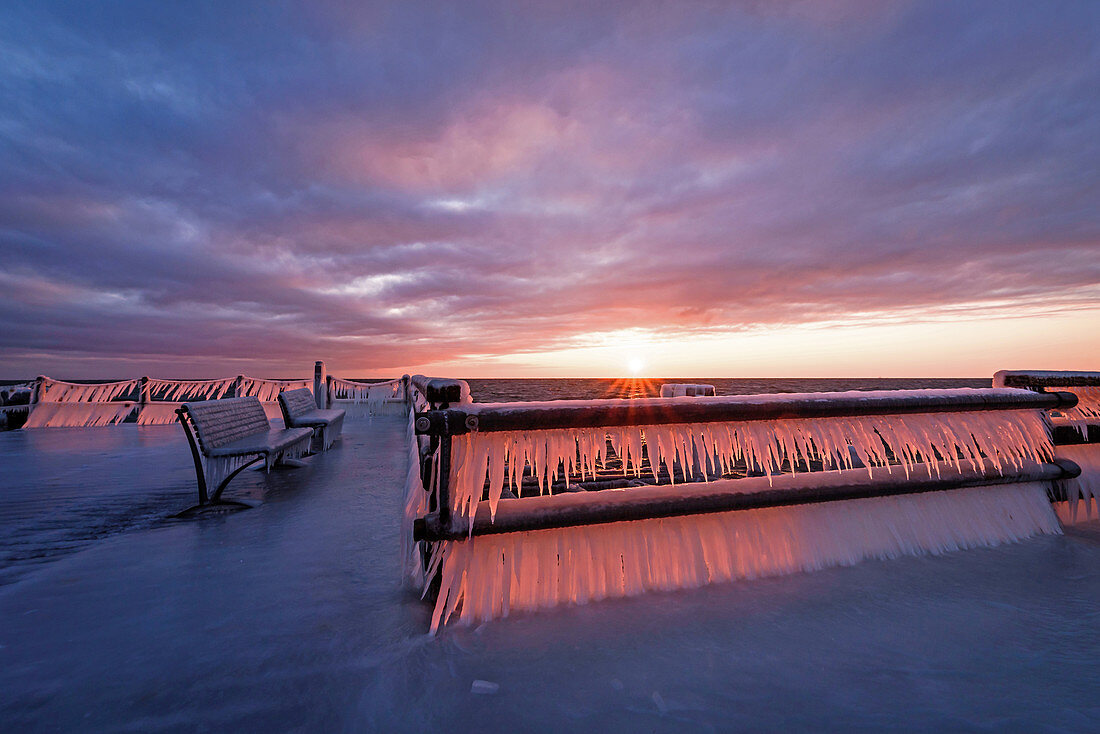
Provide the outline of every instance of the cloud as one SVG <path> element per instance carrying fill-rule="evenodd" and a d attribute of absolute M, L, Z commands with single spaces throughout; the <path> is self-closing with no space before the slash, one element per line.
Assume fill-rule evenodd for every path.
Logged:
<path fill-rule="evenodd" d="M 589 343 L 593 335 L 639 329 L 660 334 L 718 334 L 819 322 L 844 323 L 1031 308 L 1070 313 L 1096 303 L 1100 290 L 1100 136 L 1100 10 L 1092 3 L 791 3 L 681 4 L 400 4 L 369 6 L 329 3 L 265 6 L 46 3 L 0 10 L 0 321 L 0 368 L 20 375 L 40 363 L 100 373 L 144 364 L 215 373 L 219 361 L 284 373 L 322 356 L 353 371 L 384 373 L 476 355 L 504 360 Z"/>

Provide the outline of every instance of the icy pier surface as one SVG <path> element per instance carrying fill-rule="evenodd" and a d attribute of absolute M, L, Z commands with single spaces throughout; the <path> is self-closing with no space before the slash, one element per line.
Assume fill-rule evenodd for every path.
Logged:
<path fill-rule="evenodd" d="M 230 489 L 263 502 L 255 510 L 185 522 L 163 519 L 194 500 L 190 457 L 177 426 L 117 427 L 0 434 L 9 508 L 0 511 L 0 539 L 8 549 L 20 535 L 48 546 L 65 522 L 102 516 L 107 538 L 84 538 L 34 566 L 15 562 L 0 595 L 0 731 L 712 731 L 747 730 L 1086 731 L 1100 729 L 1100 522 L 1067 527 L 1066 535 L 934 557 L 920 557 L 520 614 L 476 628 L 452 628 L 427 636 L 431 607 L 400 586 L 400 526 L 408 449 L 401 417 L 346 423 L 344 437 L 330 453 L 310 458 L 302 470 L 242 473 Z"/>

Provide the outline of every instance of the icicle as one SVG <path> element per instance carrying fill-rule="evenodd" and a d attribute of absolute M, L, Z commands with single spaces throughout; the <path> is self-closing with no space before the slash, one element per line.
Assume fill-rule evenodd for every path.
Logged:
<path fill-rule="evenodd" d="M 47 378 L 43 381 L 39 395 L 39 403 L 107 403 L 134 391 L 138 386 L 138 380 L 128 380 L 119 382 L 82 384 L 65 382 Z"/>
<path fill-rule="evenodd" d="M 419 445 L 414 426 L 415 412 L 410 409 L 406 429 L 406 444 L 408 448 L 408 466 L 404 488 L 405 506 L 402 522 L 402 567 L 413 584 L 420 585 L 424 580 L 424 568 L 416 554 L 417 544 L 413 539 L 412 525 L 414 520 L 425 515 L 428 511 L 429 493 L 424 489 L 420 469 Z"/>
<path fill-rule="evenodd" d="M 432 568 L 440 569 L 441 582 L 431 626 L 433 632 L 458 613 L 460 624 L 471 624 L 505 615 L 512 610 L 529 610 L 676 588 L 692 588 L 711 583 L 815 570 L 831 566 L 855 564 L 865 559 L 940 553 L 1017 541 L 1039 534 L 1058 534 L 1062 531 L 1047 499 L 1045 483 L 1027 483 L 868 499 L 474 537 L 470 540 L 438 543 L 432 553 Z"/>
<path fill-rule="evenodd" d="M 227 378 L 211 380 L 164 380 L 151 378 L 148 382 L 149 394 L 152 401 L 167 403 L 178 403 L 217 399 L 224 397 L 234 386 L 237 378 Z"/>
<path fill-rule="evenodd" d="M 527 466 L 543 493 L 549 491 L 562 470 L 566 479 L 592 477 L 606 460 L 608 438 L 622 461 L 624 473 L 640 474 L 643 442 L 647 449 L 653 478 L 657 478 L 663 466 L 675 478 L 677 465 L 684 476 L 693 477 L 695 457 L 716 457 L 724 472 L 742 460 L 750 471 L 762 471 L 769 477 L 780 472 L 782 466 L 819 461 L 828 469 L 852 467 L 852 450 L 869 471 L 875 466 L 890 466 L 889 454 L 893 455 L 907 478 L 915 471 L 933 472 L 940 459 L 957 468 L 965 462 L 976 469 L 990 465 L 1002 473 L 1006 467 L 1019 468 L 1026 462 L 1046 462 L 1054 455 L 1047 421 L 1041 410 L 1014 410 L 799 419 L 597 429 L 589 428 L 510 432 L 475 432 L 454 437 L 452 464 L 452 509 L 457 516 L 471 520 L 488 480 L 488 497 L 493 514 L 507 478 L 520 477 Z"/>
<path fill-rule="evenodd" d="M 1059 391 L 1073 392 L 1078 398 L 1078 403 L 1074 408 L 1061 410 L 1066 420 L 1079 429 L 1083 437 L 1088 438 L 1087 428 L 1090 424 L 1095 425 L 1100 424 L 1100 387 L 1085 386 L 1057 387 Z"/>
<path fill-rule="evenodd" d="M 122 422 L 134 411 L 134 404 L 130 402 L 63 402 L 51 403 L 41 402 L 34 405 L 23 428 L 64 427 L 88 427 L 105 426 Z"/>
<path fill-rule="evenodd" d="M 401 394 L 403 382 L 399 379 L 376 383 L 366 383 L 336 378 L 332 378 L 332 386 L 335 400 L 349 403 L 356 406 L 363 405 L 368 415 L 385 415 L 389 406 L 398 405 L 404 412 L 404 400 Z"/>
<path fill-rule="evenodd" d="M 1064 525 L 1100 518 L 1100 444 L 1057 446 L 1057 456 L 1077 463 L 1081 469 L 1081 475 L 1077 478 L 1062 480 L 1057 484 L 1066 497 L 1065 501 L 1055 503 L 1055 508 Z"/>
<path fill-rule="evenodd" d="M 178 402 L 157 402 L 155 403 L 147 403 L 142 406 L 138 414 L 137 421 L 138 425 L 165 425 L 173 423 L 178 420 L 175 411 L 183 404 Z"/>

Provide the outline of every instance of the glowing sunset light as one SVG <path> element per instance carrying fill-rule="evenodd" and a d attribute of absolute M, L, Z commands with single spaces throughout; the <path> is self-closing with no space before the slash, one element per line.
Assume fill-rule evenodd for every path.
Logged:
<path fill-rule="evenodd" d="M 258 25 L 247 8 L 227 2 L 200 16 L 170 4 L 134 14 L 126 4 L 78 4 L 56 13 L 44 4 L 12 4 L 0 11 L 0 82 L 10 103 L 0 107 L 0 240 L 0 377 L 158 375 L 297 374 L 320 358 L 336 373 L 383 377 L 418 373 L 463 376 L 983 376 L 1010 367 L 1096 368 L 1100 358 L 1100 233 L 1093 194 L 1100 183 L 1100 65 L 1080 61 L 1096 57 L 1100 10 L 1095 3 L 1046 6 L 844 1 L 825 3 L 518 5 L 356 7 L 290 3 L 271 10 Z"/>

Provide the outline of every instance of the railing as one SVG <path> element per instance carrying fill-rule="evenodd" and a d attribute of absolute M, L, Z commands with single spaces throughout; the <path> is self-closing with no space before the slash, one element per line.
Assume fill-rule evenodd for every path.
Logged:
<path fill-rule="evenodd" d="M 1074 522 L 1082 515 L 1087 518 L 1100 516 L 1100 372 L 1072 371 L 1001 371 L 994 374 L 993 385 L 1023 388 L 1039 392 L 1054 390 L 1071 393 L 1077 397 L 1076 405 L 1057 409 L 1052 416 L 1052 435 L 1058 457 L 1074 461 L 1081 469 L 1080 475 L 1055 484 L 1052 494 L 1056 509 L 1062 522 Z"/>
<path fill-rule="evenodd" d="M 1041 392 L 1052 389 L 1073 393 L 1079 400 L 1074 407 L 1059 411 L 1055 418 L 1055 442 L 1061 445 L 1080 443 L 1100 443 L 1100 372 L 1046 371 L 1001 371 L 994 374 L 993 387 L 1016 387 Z"/>
<path fill-rule="evenodd" d="M 277 419 L 280 415 L 276 397 L 281 391 L 309 386 L 309 380 L 279 380 L 254 378 L 239 374 L 235 377 L 210 380 L 168 380 L 144 377 L 129 380 L 101 383 L 76 383 L 56 380 L 43 375 L 36 379 L 31 398 L 30 413 L 24 427 L 101 426 L 123 423 L 133 419 L 141 425 L 171 424 L 176 420 L 175 411 L 183 402 L 231 397 L 255 396 L 262 402 L 269 419 Z"/>
<path fill-rule="evenodd" d="M 1060 529 L 1041 492 L 1081 474 L 1074 461 L 1055 456 L 1046 410 L 1072 410 L 1078 397 L 1068 392 L 1043 393 L 1017 389 L 961 389 L 549 402 L 426 406 L 410 422 L 409 435 L 432 449 L 420 454 L 421 476 L 409 475 L 405 525 L 407 573 L 434 599 L 433 631 L 457 613 L 468 623 L 507 614 L 509 608 L 530 609 L 586 600 L 847 562 L 857 558 L 996 542 Z"/>
<path fill-rule="evenodd" d="M 1044 393 L 1007 389 L 968 389 L 709 397 L 689 401 L 670 399 L 573 401 L 468 405 L 419 411 L 414 426 L 415 434 L 431 441 L 423 484 L 430 509 L 413 520 L 413 539 L 434 542 L 505 531 L 510 528 L 532 529 L 735 509 L 806 501 L 930 491 L 948 486 L 1045 480 L 1072 475 L 1076 470 L 1069 461 L 1056 466 L 1044 409 L 1070 410 L 1078 399 L 1071 393 Z M 783 496 L 756 491 L 748 500 L 746 478 L 757 477 L 752 486 L 795 471 L 805 472 L 799 486 L 785 486 Z M 865 471 L 869 477 L 857 481 L 847 472 L 839 485 L 823 490 L 820 476 L 806 476 L 827 469 Z M 662 487 L 679 482 L 689 484 L 672 491 Z"/>
<path fill-rule="evenodd" d="M 15 424 L 14 428 L 20 425 L 31 408 L 30 400 L 34 387 L 34 382 L 26 382 L 0 386 L 0 430 L 5 430 Z"/>
<path fill-rule="evenodd" d="M 0 418 L 12 413 L 28 413 L 24 427 L 101 426 L 130 422 L 146 425 L 171 424 L 177 420 L 175 411 L 185 402 L 234 397 L 256 396 L 261 402 L 270 421 L 281 419 L 277 398 L 285 390 L 310 388 L 317 397 L 319 408 L 334 405 L 356 412 L 404 414 L 407 400 L 409 377 L 374 383 L 359 382 L 326 375 L 324 362 L 317 362 L 314 379 L 265 379 L 241 376 L 202 380 L 173 380 L 143 377 L 123 381 L 75 383 L 42 376 L 31 382 L 0 389 Z M 17 392 L 30 393 L 26 404 L 9 405 L 10 394 Z"/>

